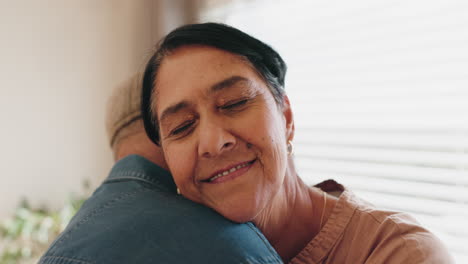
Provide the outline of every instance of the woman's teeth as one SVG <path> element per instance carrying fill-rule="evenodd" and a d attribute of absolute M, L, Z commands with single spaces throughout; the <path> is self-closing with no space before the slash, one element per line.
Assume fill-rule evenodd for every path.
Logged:
<path fill-rule="evenodd" d="M 208 180 L 209 182 L 213 181 L 218 178 L 224 176 L 225 176 L 231 173 L 236 171 L 236 170 L 240 169 L 249 165 L 249 163 L 244 163 L 242 164 L 225 171 L 218 174 Z"/>

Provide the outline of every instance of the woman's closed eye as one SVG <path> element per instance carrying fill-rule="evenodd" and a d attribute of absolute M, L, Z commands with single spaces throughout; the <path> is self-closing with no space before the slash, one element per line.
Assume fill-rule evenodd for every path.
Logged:
<path fill-rule="evenodd" d="M 182 123 L 171 131 L 170 134 L 172 136 L 183 136 L 185 132 L 185 134 L 189 133 L 190 131 L 193 127 L 193 124 L 196 122 L 193 120 L 188 120 Z"/>
<path fill-rule="evenodd" d="M 236 110 L 246 105 L 246 103 L 250 100 L 245 98 L 240 100 L 231 101 L 222 106 L 219 107 L 220 109 L 225 110 Z"/>

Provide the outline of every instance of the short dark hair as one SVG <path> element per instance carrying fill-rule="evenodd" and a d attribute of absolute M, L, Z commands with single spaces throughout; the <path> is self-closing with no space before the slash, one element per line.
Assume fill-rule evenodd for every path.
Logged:
<path fill-rule="evenodd" d="M 227 25 L 218 23 L 202 23 L 185 25 L 175 29 L 163 38 L 159 43 L 155 52 L 148 62 L 145 69 L 143 78 L 141 107 L 142 117 L 147 135 L 155 144 L 159 145 L 160 136 L 157 118 L 151 107 L 153 91 L 158 70 L 164 58 L 173 51 L 181 46 L 198 45 L 211 46 L 240 56 L 250 62 L 266 83 L 278 105 L 283 106 L 284 86 L 284 82 L 287 68 L 286 64 L 278 53 L 268 45 L 257 39 L 237 29 Z"/>

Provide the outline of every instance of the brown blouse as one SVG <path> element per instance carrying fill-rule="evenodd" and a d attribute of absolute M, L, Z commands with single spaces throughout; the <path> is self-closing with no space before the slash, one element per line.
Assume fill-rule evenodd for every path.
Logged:
<path fill-rule="evenodd" d="M 317 187 L 330 194 L 336 193 L 339 198 L 329 218 L 321 230 L 296 257 L 291 260 L 291 264 L 310 264 L 315 263 L 332 264 L 357 264 L 361 263 L 374 264 L 383 264 L 422 263 L 427 264 L 432 263 L 437 264 L 454 263 L 454 261 L 441 241 L 426 229 L 421 226 L 413 217 L 405 213 L 380 210 L 355 196 L 352 192 L 346 189 L 341 185 L 332 180 L 328 180 L 317 185 Z"/>

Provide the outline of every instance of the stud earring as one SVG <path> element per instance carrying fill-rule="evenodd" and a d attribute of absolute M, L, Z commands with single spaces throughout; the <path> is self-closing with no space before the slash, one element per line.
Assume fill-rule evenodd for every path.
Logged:
<path fill-rule="evenodd" d="M 294 152 L 294 148 L 291 140 L 289 140 L 287 144 L 287 150 L 288 156 L 292 156 Z"/>
<path fill-rule="evenodd" d="M 178 187 L 176 190 L 178 195 L 180 195 L 180 189 Z"/>

